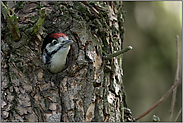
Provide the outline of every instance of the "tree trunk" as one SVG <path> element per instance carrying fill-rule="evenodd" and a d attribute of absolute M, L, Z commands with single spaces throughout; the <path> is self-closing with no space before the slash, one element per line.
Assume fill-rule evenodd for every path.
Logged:
<path fill-rule="evenodd" d="M 19 17 L 18 22 L 18 26 L 21 35 L 20 40 L 15 42 L 12 33 L 15 33 L 9 27 L 6 17 L 2 15 L 1 25 L 2 29 L 1 40 L 1 46 L 2 50 L 1 54 L 2 64 L 1 70 L 2 74 L 1 87 L 1 113 L 2 121 L 11 121 L 44 122 L 44 121 L 51 122 L 58 121 L 71 122 L 76 122 L 83 121 L 88 122 L 92 121 L 105 122 L 114 122 L 129 121 L 132 116 L 128 114 L 124 115 L 124 110 L 127 106 L 122 78 L 123 73 L 122 66 L 122 56 L 118 56 L 110 59 L 103 58 L 106 54 L 111 54 L 123 49 L 123 35 L 124 31 L 123 27 L 124 19 L 122 3 L 121 1 L 115 2 L 86 2 L 6 2 L 4 4 L 9 6 L 15 13 Z M 71 47 L 69 54 L 69 60 L 67 68 L 63 71 L 55 75 L 48 72 L 42 62 L 41 55 L 41 44 L 46 35 L 54 32 L 62 32 L 75 42 Z M 34 27 L 40 18 L 41 14 L 37 14 L 45 9 L 46 11 L 46 16 L 42 18 L 44 21 L 39 31 L 32 31 Z"/>

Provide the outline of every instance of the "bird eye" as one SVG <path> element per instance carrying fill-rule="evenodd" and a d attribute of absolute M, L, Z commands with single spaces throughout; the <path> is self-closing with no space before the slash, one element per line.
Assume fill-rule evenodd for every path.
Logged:
<path fill-rule="evenodd" d="M 54 45 L 58 43 L 58 41 L 57 40 L 53 40 L 52 43 Z"/>

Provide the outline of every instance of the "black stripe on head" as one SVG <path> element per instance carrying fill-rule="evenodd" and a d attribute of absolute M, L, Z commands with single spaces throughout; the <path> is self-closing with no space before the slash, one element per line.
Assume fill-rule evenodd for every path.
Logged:
<path fill-rule="evenodd" d="M 43 50 L 46 46 L 49 42 L 50 44 L 54 38 L 50 37 L 48 36 L 50 35 L 47 35 L 43 42 L 41 49 L 42 53 L 43 51 Z"/>

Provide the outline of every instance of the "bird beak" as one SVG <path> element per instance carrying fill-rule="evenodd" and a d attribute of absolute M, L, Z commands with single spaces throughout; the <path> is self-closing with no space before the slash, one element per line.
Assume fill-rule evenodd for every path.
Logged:
<path fill-rule="evenodd" d="M 75 42 L 71 40 L 66 40 L 64 45 L 67 46 L 69 46 Z"/>

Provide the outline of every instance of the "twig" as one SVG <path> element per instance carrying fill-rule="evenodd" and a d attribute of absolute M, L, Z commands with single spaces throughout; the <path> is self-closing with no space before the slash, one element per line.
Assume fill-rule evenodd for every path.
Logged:
<path fill-rule="evenodd" d="M 170 94 L 173 90 L 175 88 L 181 83 L 181 78 L 178 82 L 177 80 L 175 84 L 174 82 L 174 84 L 167 92 L 162 98 L 151 107 L 149 109 L 139 116 L 135 118 L 135 121 L 140 119 L 145 116 L 155 108 L 165 100 Z"/>
<path fill-rule="evenodd" d="M 178 113 L 174 121 L 175 122 L 176 122 L 178 118 L 182 111 L 182 108 L 181 108 Z"/>
<path fill-rule="evenodd" d="M 30 29 L 30 35 L 34 35 L 38 33 L 45 19 L 46 13 L 46 12 L 45 8 L 42 8 L 39 14 L 40 16 L 38 20 L 34 26 L 34 27 Z"/>
<path fill-rule="evenodd" d="M 5 6 L 3 2 L 1 0 L 1 8 L 2 14 L 3 14 L 5 19 L 6 19 L 10 30 L 13 38 L 15 41 L 19 41 L 20 37 L 20 33 L 18 27 L 18 18 L 14 12 L 14 11 L 10 9 L 10 8 Z"/>
<path fill-rule="evenodd" d="M 176 61 L 177 59 L 176 67 L 176 71 L 175 76 L 174 83 L 179 80 L 179 38 L 180 37 L 176 36 Z M 174 109 L 176 98 L 177 87 L 173 90 L 172 101 L 170 113 L 170 117 L 169 121 L 171 122 L 172 120 Z"/>
<path fill-rule="evenodd" d="M 112 58 L 122 54 L 132 49 L 132 46 L 128 46 L 128 47 L 117 52 L 112 54 L 109 54 L 103 57 L 106 59 L 112 59 Z"/>

